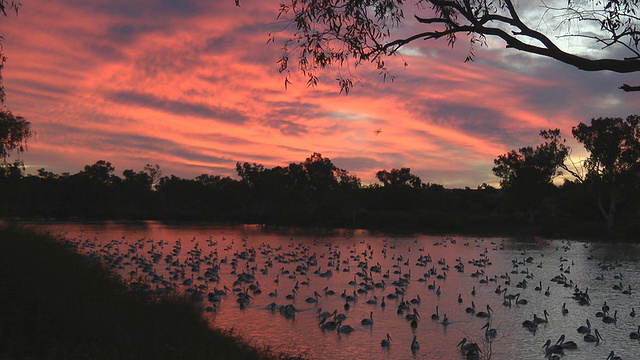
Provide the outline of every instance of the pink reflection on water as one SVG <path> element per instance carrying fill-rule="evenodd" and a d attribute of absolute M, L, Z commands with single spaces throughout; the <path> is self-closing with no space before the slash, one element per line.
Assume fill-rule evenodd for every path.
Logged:
<path fill-rule="evenodd" d="M 40 225 L 75 242 L 83 252 L 121 258 L 116 267 L 124 277 L 141 276 L 160 278 L 184 291 L 201 288 L 204 305 L 209 305 L 206 293 L 227 287 L 231 290 L 217 302 L 218 311 L 206 314 L 214 327 L 233 329 L 252 343 L 271 346 L 276 350 L 294 354 L 302 353 L 313 359 L 339 358 L 360 359 L 458 359 L 463 357 L 456 344 L 464 337 L 479 344 L 485 358 L 490 352 L 492 359 L 541 359 L 544 355 L 542 345 L 546 339 L 556 340 L 563 333 L 571 340 L 577 340 L 574 329 L 593 313 L 589 307 L 579 307 L 571 299 L 573 289 L 550 282 L 561 263 L 573 267 L 575 282 L 589 286 L 594 303 L 608 299 L 610 304 L 621 309 L 628 306 L 632 299 L 611 294 L 608 286 L 592 282 L 600 268 L 586 245 L 539 239 L 532 241 L 415 235 L 393 237 L 361 230 L 306 231 L 291 229 L 269 231 L 255 226 L 213 227 L 206 225 L 168 225 L 154 222 L 130 223 L 107 222 L 95 224 Z M 355 329 L 349 334 L 319 327 L 318 310 L 345 314 L 344 324 Z M 552 314 L 548 324 L 539 326 L 535 335 L 525 330 L 520 323 L 545 310 Z M 616 342 L 627 330 L 622 319 L 615 329 L 600 327 L 623 354 L 629 342 Z M 629 262 L 623 270 L 639 289 L 638 263 Z M 504 294 L 516 294 L 529 301 L 527 305 L 504 305 Z M 474 301 L 477 313 L 490 306 L 494 311 L 489 319 L 478 317 L 465 311 Z M 482 327 L 488 322 L 498 333 L 493 342 L 486 341 Z M 298 310 L 293 317 L 286 317 L 277 309 L 291 304 Z M 609 347 L 584 350 L 598 357 L 606 357 Z M 252 297 L 244 307 L 238 303 L 238 293 L 247 293 Z M 550 297 L 533 288 L 540 282 L 551 290 Z M 564 302 L 569 306 L 571 316 L 562 317 L 559 310 Z M 414 334 L 421 348 L 413 355 L 410 348 Z M 215 282 L 205 275 L 211 267 L 218 267 Z M 380 346 L 387 333 L 392 339 L 389 347 Z M 415 328 L 406 315 L 419 314 Z M 238 282 L 240 274 L 251 275 L 252 281 Z M 373 325 L 362 325 L 362 320 L 372 316 Z M 317 303 L 305 301 L 314 297 L 314 292 L 320 293 Z M 530 285 L 522 288 L 515 285 L 527 279 Z M 507 289 L 507 293 L 495 293 L 498 287 Z M 154 282 L 151 287 L 160 287 L 161 282 Z M 295 298 L 287 300 L 286 295 L 295 294 Z M 346 296 L 354 296 L 353 301 L 347 301 Z M 462 272 L 455 267 L 463 264 Z"/>

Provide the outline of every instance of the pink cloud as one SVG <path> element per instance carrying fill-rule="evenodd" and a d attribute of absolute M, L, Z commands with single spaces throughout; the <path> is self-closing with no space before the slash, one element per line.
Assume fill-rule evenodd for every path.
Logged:
<path fill-rule="evenodd" d="M 257 162 L 269 167 L 302 161 L 314 151 L 351 166 L 364 183 L 375 181 L 375 171 L 408 166 L 425 181 L 460 187 L 496 181 L 491 173 L 492 159 L 513 148 L 537 144 L 540 129 L 558 127 L 570 138 L 570 126 L 610 111 L 631 111 L 632 107 L 615 101 L 622 95 L 597 88 L 598 81 L 616 82 L 618 78 L 596 74 L 587 80 L 580 74 L 543 59 L 532 59 L 495 49 L 477 51 L 476 63 L 463 64 L 467 49 L 462 39 L 453 51 L 443 43 L 415 43 L 415 50 L 388 64 L 397 80 L 384 82 L 373 67 L 327 69 L 321 73 L 321 85 L 308 89 L 304 76 L 294 72 L 289 77 L 294 84 L 284 89 L 284 75 L 277 72 L 281 43 L 267 44 L 270 32 L 280 41 L 284 24 L 276 21 L 277 2 L 251 1 L 236 9 L 233 1 L 218 1 L 180 9 L 160 0 L 156 6 L 107 1 L 73 3 L 56 0 L 25 3 L 19 17 L 6 18 L 5 51 L 9 58 L 4 75 L 10 109 L 32 121 L 38 136 L 22 159 L 54 172 L 77 171 L 101 158 L 112 162 L 119 171 L 129 168 L 140 169 L 147 163 L 159 163 L 166 173 L 191 178 L 203 173 L 234 175 L 236 161 Z M 359 79 L 349 96 L 340 95 L 334 80 L 340 72 L 352 71 Z M 510 65 L 520 62 L 520 70 Z M 523 64 L 536 63 L 535 69 Z"/>

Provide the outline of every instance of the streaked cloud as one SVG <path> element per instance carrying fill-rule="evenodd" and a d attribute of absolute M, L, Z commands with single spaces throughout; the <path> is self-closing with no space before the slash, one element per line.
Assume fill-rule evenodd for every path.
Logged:
<path fill-rule="evenodd" d="M 491 41 L 488 48 L 476 49 L 476 62 L 463 63 L 469 49 L 462 38 L 452 50 L 445 42 L 416 42 L 386 64 L 395 78 L 384 80 L 373 67 L 327 69 L 320 74 L 321 85 L 308 89 L 305 76 L 294 72 L 289 75 L 292 85 L 284 89 L 284 74 L 277 72 L 282 40 L 286 36 L 285 23 L 276 19 L 279 3 L 270 1 L 245 1 L 239 9 L 232 0 L 210 2 L 193 0 L 123 1 L 37 0 L 24 3 L 19 16 L 3 19 L 4 50 L 9 58 L 4 72 L 8 108 L 30 120 L 38 134 L 23 157 L 26 164 L 56 172 L 76 172 L 102 158 L 113 163 L 119 172 L 129 168 L 140 170 L 147 163 L 160 163 L 164 173 L 189 178 L 205 173 L 235 176 L 235 162 L 256 162 L 271 167 L 302 161 L 316 151 L 367 182 L 374 182 L 377 170 L 408 167 L 425 181 L 458 188 L 498 182 L 491 172 L 494 158 L 514 148 L 540 143 L 539 130 L 558 127 L 569 139 L 571 127 L 598 116 L 624 116 L 637 112 L 637 101 L 616 88 L 629 77 L 608 73 L 585 73 L 544 58 L 506 50 L 499 41 Z M 335 79 L 346 71 L 358 77 L 354 88 L 348 96 L 340 95 Z"/>

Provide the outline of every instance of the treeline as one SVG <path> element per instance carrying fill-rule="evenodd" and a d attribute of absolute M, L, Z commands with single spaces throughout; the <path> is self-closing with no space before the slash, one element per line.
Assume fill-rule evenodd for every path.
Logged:
<path fill-rule="evenodd" d="M 6 164 L 0 168 L 0 217 L 86 219 L 152 219 L 170 221 L 208 221 L 220 223 L 247 223 L 282 226 L 369 228 L 447 233 L 502 234 L 524 233 L 551 236 L 605 236 L 606 228 L 588 189 L 576 182 L 567 182 L 546 192 L 536 211 L 535 222 L 531 219 L 530 208 L 523 209 L 520 199 L 506 191 L 484 184 L 476 188 L 446 189 L 441 185 L 424 182 L 407 168 L 378 171 L 376 175 L 380 183 L 363 186 L 358 178 L 347 171 L 336 167 L 331 160 L 315 152 L 303 162 L 270 168 L 254 163 L 238 163 L 236 167 L 239 179 L 205 174 L 192 179 L 185 179 L 175 176 L 162 176 L 159 165 L 147 165 L 141 171 L 125 170 L 119 177 L 111 163 L 101 160 L 76 174 L 55 174 L 41 169 L 34 175 L 26 175 L 20 163 Z M 618 209 L 617 232 L 624 237 L 636 237 L 640 229 L 634 220 L 638 213 L 638 201 L 628 201 Z"/>

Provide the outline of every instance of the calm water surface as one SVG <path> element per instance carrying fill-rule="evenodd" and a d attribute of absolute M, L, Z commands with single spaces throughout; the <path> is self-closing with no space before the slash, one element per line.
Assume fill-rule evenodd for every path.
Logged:
<path fill-rule="evenodd" d="M 611 350 L 624 359 L 636 359 L 640 353 L 640 342 L 630 339 L 630 333 L 638 330 L 640 317 L 631 317 L 632 307 L 640 312 L 640 247 L 564 240 L 452 237 L 420 235 L 396 236 L 359 230 L 310 231 L 293 229 L 268 231 L 254 226 L 218 227 L 199 225 L 170 225 L 154 222 L 126 223 L 107 222 L 103 223 L 31 223 L 27 225 L 73 241 L 82 253 L 100 257 L 105 264 L 116 269 L 126 279 L 143 276 L 154 290 L 171 287 L 203 297 L 203 304 L 216 310 L 205 314 L 215 328 L 232 328 L 251 342 L 314 359 L 465 359 L 457 343 L 464 337 L 479 344 L 482 358 L 501 359 L 545 359 L 543 345 L 548 338 L 554 343 L 561 335 L 577 344 L 577 349 L 565 349 L 563 359 L 605 359 Z M 354 331 L 344 333 L 319 327 L 319 310 L 346 315 L 343 325 L 350 325 Z M 576 329 L 588 321 L 604 338 L 598 344 L 585 342 Z M 534 333 L 521 325 L 536 315 L 542 318 L 545 310 L 549 313 L 548 322 L 539 324 Z M 606 300 L 611 318 L 617 310 L 616 323 L 608 324 L 596 315 Z M 473 301 L 478 312 L 493 308 L 490 318 L 481 318 L 466 311 Z M 581 305 L 573 296 L 576 287 L 590 296 L 590 305 Z M 505 295 L 517 295 L 528 304 L 505 303 Z M 488 322 L 498 335 L 488 340 L 482 327 Z M 294 316 L 286 316 L 281 310 L 292 304 L 296 311 Z M 415 327 L 405 316 L 416 313 L 420 316 Z M 207 295 L 226 287 L 228 292 L 218 297 Z M 392 339 L 389 347 L 380 346 L 387 333 Z M 415 352 L 410 348 L 414 334 L 420 346 Z M 373 325 L 362 325 L 361 320 L 373 318 Z M 567 285 L 551 280 L 563 277 Z M 498 286 L 507 292 L 496 293 Z M 563 316 L 562 305 L 569 311 Z"/>

